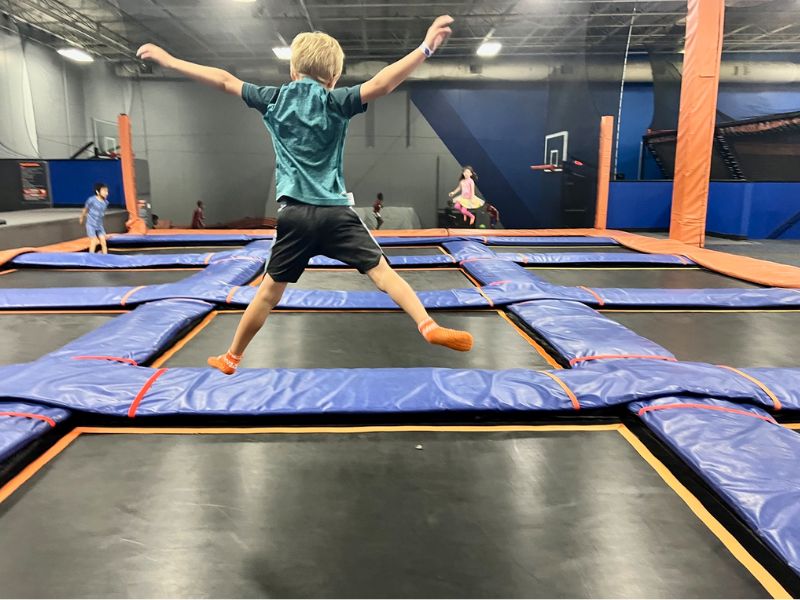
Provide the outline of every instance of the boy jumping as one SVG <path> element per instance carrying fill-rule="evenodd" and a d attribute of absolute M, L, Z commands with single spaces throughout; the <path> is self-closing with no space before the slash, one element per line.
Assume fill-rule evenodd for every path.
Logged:
<path fill-rule="evenodd" d="M 320 32 L 298 34 L 292 42 L 290 70 L 292 82 L 279 87 L 259 86 L 243 82 L 224 70 L 195 64 L 175 58 L 158 46 L 146 44 L 138 50 L 137 56 L 239 97 L 250 107 L 259 111 L 272 137 L 276 158 L 276 196 L 279 202 L 276 237 L 264 279 L 240 322 L 227 354 L 209 358 L 208 363 L 228 375 L 235 372 L 248 345 L 280 300 L 288 284 L 297 282 L 313 255 L 324 255 L 341 261 L 368 275 L 377 288 L 387 293 L 416 323 L 421 334 L 427 342 L 460 351 L 470 351 L 474 340 L 469 333 L 440 327 L 429 315 L 408 283 L 390 268 L 379 246 L 352 208 L 353 200 L 347 194 L 343 174 L 343 147 L 350 118 L 365 111 L 368 102 L 389 94 L 435 51 L 450 34 L 451 16 L 440 16 L 431 25 L 421 46 L 400 60 L 384 68 L 370 80 L 358 86 L 334 89 L 344 67 L 344 53 L 336 39 Z"/>

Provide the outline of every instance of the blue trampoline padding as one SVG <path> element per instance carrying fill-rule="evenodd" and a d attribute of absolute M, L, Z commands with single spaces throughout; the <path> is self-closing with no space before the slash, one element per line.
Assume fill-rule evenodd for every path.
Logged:
<path fill-rule="evenodd" d="M 553 289 L 561 286 L 554 286 L 549 289 L 559 297 L 578 300 L 594 306 L 615 307 L 670 307 L 693 308 L 711 307 L 720 308 L 760 308 L 800 306 L 800 290 L 780 288 L 729 288 L 707 289 L 656 289 L 590 288 L 596 297 L 580 288 L 563 287 L 559 290 Z"/>
<path fill-rule="evenodd" d="M 0 462 L 4 461 L 36 439 L 44 435 L 57 424 L 67 419 L 70 413 L 64 409 L 21 402 L 0 402 Z"/>
<path fill-rule="evenodd" d="M 659 254 L 636 254 L 592 252 L 566 252 L 562 253 L 499 253 L 495 257 L 502 260 L 508 260 L 522 264 L 541 265 L 582 264 L 643 264 L 688 266 L 696 264 L 691 260 L 673 255 Z"/>
<path fill-rule="evenodd" d="M 144 364 L 174 344 L 179 335 L 212 311 L 213 305 L 205 302 L 189 299 L 171 299 L 141 305 L 131 312 L 119 316 L 107 322 L 98 328 L 71 342 L 46 356 L 53 359 L 73 360 L 79 357 L 108 357 L 109 360 L 118 359 Z"/>
<path fill-rule="evenodd" d="M 800 368 L 741 368 L 742 372 L 758 381 L 772 393 L 780 404 L 779 409 L 786 411 L 800 411 Z"/>
<path fill-rule="evenodd" d="M 410 246 L 414 245 L 418 246 L 422 245 L 426 246 L 431 245 L 439 245 L 444 242 L 458 240 L 464 238 L 454 237 L 379 237 L 375 239 L 382 246 Z"/>
<path fill-rule="evenodd" d="M 229 378 L 209 368 L 156 370 L 103 360 L 66 360 L 47 357 L 32 363 L 0 368 L 0 398 L 11 398 L 73 410 L 121 416 L 128 415 L 136 398 L 140 402 L 134 416 L 183 414 L 246 415 L 376 412 L 505 411 L 563 411 L 577 408 L 587 410 L 600 409 L 674 395 L 724 398 L 732 401 L 771 406 L 771 402 L 757 384 L 714 365 L 630 359 L 594 361 L 581 368 L 543 372 L 521 369 L 501 371 L 434 369 L 336 369 L 328 370 L 246 369 Z"/>
<path fill-rule="evenodd" d="M 395 266 L 433 266 L 447 264 L 454 264 L 457 262 L 452 256 L 440 253 L 435 255 L 388 256 L 387 258 L 390 265 Z M 314 267 L 343 267 L 347 266 L 343 262 L 323 256 L 317 256 L 310 259 L 309 266 Z"/>
<path fill-rule="evenodd" d="M 674 355 L 659 345 L 635 333 L 617 322 L 607 318 L 584 304 L 572 301 L 546 300 L 539 300 L 510 305 L 509 309 L 540 336 L 564 358 L 572 366 L 584 366 L 595 360 L 605 360 L 619 358 L 641 358 L 650 357 L 663 360 L 675 360 Z"/>
<path fill-rule="evenodd" d="M 37 253 L 33 252 L 17 256 L 10 264 L 15 267 L 83 268 L 92 269 L 121 269 L 167 267 L 203 267 L 214 260 L 222 259 L 216 255 L 228 253 L 188 254 L 108 254 L 76 252 L 66 253 Z"/>
<path fill-rule="evenodd" d="M 485 258 L 488 259 L 494 259 L 498 257 L 492 250 L 481 244 L 475 241 L 449 241 L 442 244 L 447 251 L 459 262 L 467 260 L 472 260 Z"/>
<path fill-rule="evenodd" d="M 537 277 L 527 270 L 511 261 L 494 258 L 486 258 L 488 259 L 470 260 L 461 263 L 462 268 L 482 285 L 496 285 L 500 282 L 535 285 L 537 290 L 547 286 L 559 288 L 562 286 L 554 286 Z M 558 297 L 555 292 L 549 297 Z"/>
<path fill-rule="evenodd" d="M 399 308 L 386 294 L 378 291 L 343 291 L 294 289 L 290 287 L 284 294 L 277 308 L 297 310 L 307 309 L 322 310 L 390 310 Z M 465 288 L 448 290 L 420 291 L 418 295 L 424 306 L 430 309 L 480 308 L 486 308 L 492 306 L 486 296 L 481 294 L 477 288 Z M 256 294 L 256 288 L 251 286 L 233 288 L 227 294 L 223 291 L 215 298 L 208 298 L 209 301 L 223 302 L 238 306 L 247 306 Z M 496 306 L 513 301 L 513 297 L 509 291 L 508 298 L 499 296 Z"/>
<path fill-rule="evenodd" d="M 798 433 L 774 423 L 766 412 L 755 407 L 735 404 L 719 400 L 681 397 L 668 397 L 653 402 L 632 405 L 630 409 L 639 414 L 642 421 L 726 501 L 762 540 L 800 575 L 800 437 Z"/>
<path fill-rule="evenodd" d="M 271 239 L 272 235 L 256 236 L 245 234 L 180 234 L 148 235 L 120 234 L 109 236 L 108 241 L 110 247 L 129 246 L 135 246 L 152 247 L 169 245 L 192 244 L 242 243 L 247 243 L 257 239 Z"/>
<path fill-rule="evenodd" d="M 608 245 L 619 246 L 618 242 L 611 238 L 605 237 L 561 236 L 466 236 L 463 239 L 479 241 L 488 245 L 507 246 L 521 245 L 526 246 L 534 245 L 537 246 L 592 245 L 596 246 L 603 245 Z"/>

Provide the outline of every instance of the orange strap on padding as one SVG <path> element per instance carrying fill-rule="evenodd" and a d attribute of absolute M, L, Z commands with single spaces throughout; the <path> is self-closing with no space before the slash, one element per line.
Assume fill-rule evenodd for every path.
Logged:
<path fill-rule="evenodd" d="M 655 406 L 647 406 L 640 409 L 637 415 L 641 416 L 648 412 L 673 409 L 696 409 L 723 412 L 756 418 L 773 424 L 777 424 L 773 417 L 759 415 L 754 413 L 743 410 L 725 407 L 695 403 L 675 403 Z"/>
<path fill-rule="evenodd" d="M 594 355 L 574 358 L 569 361 L 570 366 L 574 366 L 576 364 L 587 361 L 610 359 L 645 359 L 665 361 L 673 362 L 677 362 L 676 357 L 653 355 L 632 355 L 622 354 L 616 355 L 611 354 L 607 355 Z"/>
<path fill-rule="evenodd" d="M 239 286 L 233 286 L 226 297 L 226 303 L 231 303 L 234 295 L 236 291 L 241 287 Z"/>
<path fill-rule="evenodd" d="M 583 286 L 578 286 L 579 288 L 591 294 L 597 301 L 600 306 L 603 306 L 605 303 L 603 299 L 598 293 L 591 289 L 587 287 Z"/>
<path fill-rule="evenodd" d="M 139 286 L 134 288 L 133 288 L 123 295 L 120 301 L 120 306 L 125 306 L 127 302 L 133 294 L 140 290 L 145 288 L 147 286 Z"/>
<path fill-rule="evenodd" d="M 42 415 L 32 413 L 12 411 L 0 411 L 0 416 L 27 418 L 31 419 L 38 420 L 48 423 L 52 427 L 56 427 L 56 422 L 52 418 Z"/>
<path fill-rule="evenodd" d="M 562 388 L 569 398 L 572 405 L 573 409 L 580 410 L 581 408 L 580 404 L 576 395 L 569 388 L 564 381 L 555 375 L 551 373 L 546 371 L 542 371 L 543 374 L 549 377 L 555 381 Z"/>
<path fill-rule="evenodd" d="M 490 306 L 490 307 L 494 307 L 494 301 L 488 296 L 483 292 L 482 287 L 478 286 L 480 287 L 476 287 L 477 291 L 487 300 Z"/>
<path fill-rule="evenodd" d="M 139 405 L 147 392 L 152 386 L 158 378 L 162 376 L 168 369 L 166 368 L 161 368 L 156 371 L 145 383 L 134 399 L 128 411 L 128 417 L 134 418 Z"/>
<path fill-rule="evenodd" d="M 773 402 L 773 408 L 776 410 L 781 410 L 782 404 L 778 398 L 765 384 L 756 378 L 738 369 L 724 365 L 717 365 L 721 368 L 723 368 L 733 372 L 743 377 L 758 386 Z"/>

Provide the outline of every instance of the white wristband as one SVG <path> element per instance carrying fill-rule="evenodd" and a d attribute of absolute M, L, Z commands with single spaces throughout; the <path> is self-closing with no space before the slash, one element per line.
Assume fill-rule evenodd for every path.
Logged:
<path fill-rule="evenodd" d="M 423 42 L 418 49 L 422 51 L 426 58 L 428 58 L 432 56 L 434 52 Z"/>

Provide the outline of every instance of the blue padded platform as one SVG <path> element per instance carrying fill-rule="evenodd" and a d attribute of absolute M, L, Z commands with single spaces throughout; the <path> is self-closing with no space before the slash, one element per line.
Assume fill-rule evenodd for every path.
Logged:
<path fill-rule="evenodd" d="M 448 265 L 455 264 L 457 261 L 452 256 L 440 253 L 433 255 L 388 256 L 387 258 L 390 265 L 397 267 L 408 266 L 425 266 Z M 345 263 L 340 261 L 323 256 L 316 256 L 311 259 L 309 263 L 309 267 L 346 267 Z"/>
<path fill-rule="evenodd" d="M 49 354 L 48 357 L 68 360 L 80 357 L 107 357 L 132 361 L 138 364 L 144 364 L 172 345 L 181 334 L 212 311 L 213 305 L 205 302 L 189 299 L 170 299 L 141 305 L 134 310 L 118 317 Z"/>
<path fill-rule="evenodd" d="M 108 236 L 108 246 L 113 247 L 134 246 L 151 247 L 155 246 L 196 244 L 201 245 L 226 243 L 230 244 L 247 243 L 254 240 L 265 239 L 271 239 L 273 235 L 227 234 L 199 234 L 174 234 L 152 235 L 118 234 Z"/>
<path fill-rule="evenodd" d="M 542 265 L 581 265 L 604 264 L 639 264 L 668 265 L 677 267 L 694 265 L 694 262 L 686 258 L 674 255 L 658 254 L 635 254 L 598 252 L 594 253 L 589 252 L 537 253 L 515 253 L 496 253 L 496 259 L 507 260 L 523 264 Z"/>
<path fill-rule="evenodd" d="M 584 304 L 572 301 L 539 300 L 510 305 L 510 310 L 550 345 L 571 366 L 587 365 L 590 360 L 630 357 L 642 358 L 649 357 L 671 360 L 676 360 L 673 354 L 659 345 L 637 334 L 620 324 L 602 315 Z"/>
<path fill-rule="evenodd" d="M 55 425 L 67 419 L 70 413 L 63 409 L 20 402 L 0 402 L 0 462 L 5 460 L 35 440 L 49 432 Z"/>
<path fill-rule="evenodd" d="M 604 237 L 572 236 L 532 236 L 528 237 L 522 236 L 464 236 L 465 239 L 482 242 L 488 245 L 505 246 L 513 246 L 517 245 L 528 246 L 565 246 L 572 245 L 579 246 L 583 245 L 594 246 L 604 245 L 619 246 L 618 242 L 612 238 Z"/>
<path fill-rule="evenodd" d="M 17 256 L 10 264 L 14 267 L 84 268 L 89 269 L 124 269 L 168 267 L 202 267 L 211 262 L 227 257 L 228 252 L 200 254 L 109 254 L 74 252 L 76 253 L 42 253 L 32 252 Z"/>
<path fill-rule="evenodd" d="M 679 363 L 633 359 L 594 361 L 579 369 L 543 372 L 521 369 L 496 371 L 441 369 L 245 369 L 230 378 L 208 368 L 156 370 L 103 360 L 66 360 L 47 357 L 31 363 L 0 368 L 0 396 L 73 410 L 125 417 L 138 397 L 141 401 L 134 416 L 176 415 L 235 415 L 438 412 L 457 411 L 564 411 L 601 409 L 673 395 L 690 395 L 722 398 L 771 406 L 771 400 L 756 384 L 723 368 L 699 363 Z M 795 390 L 795 403 L 800 390 Z M 142 393 L 148 383 L 153 384 Z"/>
<path fill-rule="evenodd" d="M 477 242 L 473 241 L 449 241 L 442 244 L 445 249 L 459 262 L 467 260 L 486 259 L 494 259 L 498 257 L 492 250 Z"/>
<path fill-rule="evenodd" d="M 643 422 L 717 492 L 739 515 L 796 573 L 800 574 L 800 447 L 800 434 L 776 424 L 767 413 L 755 407 L 717 400 L 680 397 L 667 397 L 652 402 L 631 404 L 630 409 L 638 414 Z"/>

